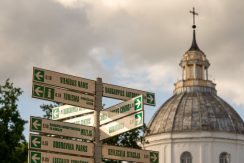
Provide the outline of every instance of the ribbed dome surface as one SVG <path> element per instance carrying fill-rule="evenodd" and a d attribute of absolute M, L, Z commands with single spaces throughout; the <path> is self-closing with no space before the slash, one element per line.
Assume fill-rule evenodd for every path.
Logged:
<path fill-rule="evenodd" d="M 172 96 L 169 100 L 165 102 L 155 114 L 151 121 L 149 125 L 149 130 L 150 132 L 146 135 L 152 135 L 161 133 L 174 132 L 180 132 L 203 131 L 218 131 L 244 134 L 244 125 L 243 121 L 234 109 L 223 100 L 216 95 L 211 93 L 197 92 L 193 92 L 189 93 L 185 92 L 177 95 Z"/>

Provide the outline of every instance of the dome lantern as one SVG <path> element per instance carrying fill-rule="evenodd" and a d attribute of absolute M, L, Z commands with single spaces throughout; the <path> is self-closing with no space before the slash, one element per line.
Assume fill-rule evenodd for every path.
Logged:
<path fill-rule="evenodd" d="M 181 80 L 176 83 L 174 93 L 178 94 L 186 91 L 189 92 L 211 92 L 216 94 L 215 85 L 212 81 L 209 80 L 208 75 L 208 69 L 210 65 L 210 64 L 203 51 L 201 51 L 197 44 L 196 37 L 195 15 L 199 14 L 195 12 L 195 8 L 192 9 L 194 10 L 189 12 L 193 14 L 193 27 L 192 25 L 193 31 L 193 37 L 192 44 L 189 50 L 184 54 L 182 59 L 180 63 L 180 65 L 182 69 L 182 76 Z"/>

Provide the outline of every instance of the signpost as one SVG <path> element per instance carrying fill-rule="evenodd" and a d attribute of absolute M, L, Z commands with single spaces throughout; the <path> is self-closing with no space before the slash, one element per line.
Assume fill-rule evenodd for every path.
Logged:
<path fill-rule="evenodd" d="M 135 97 L 139 95 L 143 95 L 144 100 L 144 104 L 148 105 L 155 106 L 155 94 L 151 92 L 148 92 L 134 89 L 130 88 L 123 87 L 110 84 L 103 83 L 103 96 L 116 99 L 124 100 L 128 100 Z"/>
<path fill-rule="evenodd" d="M 29 148 L 35 150 L 39 150 L 50 151 L 54 152 L 70 154 L 86 156 L 93 156 L 94 148 L 94 144 L 92 143 L 83 142 L 79 141 L 69 140 L 51 137 L 43 136 L 38 135 L 30 134 Z"/>
<path fill-rule="evenodd" d="M 63 89 L 46 85 L 42 85 L 37 83 L 33 83 L 32 93 L 32 97 L 41 99 L 46 100 L 58 102 L 72 105 L 76 106 L 83 107 L 94 110 L 94 105 L 95 97 L 93 96 L 78 93 Z"/>
<path fill-rule="evenodd" d="M 58 120 L 67 118 L 88 113 L 92 113 L 94 111 L 92 110 L 83 108 L 69 105 L 62 105 L 64 106 L 60 106 L 53 108 L 52 109 L 52 120 Z"/>
<path fill-rule="evenodd" d="M 101 134 L 100 137 L 101 140 L 117 135 L 128 131 L 139 127 L 143 126 L 144 122 L 144 112 L 142 111 L 139 112 L 118 120 L 101 126 L 100 129 Z"/>
<path fill-rule="evenodd" d="M 46 152 L 37 151 L 29 150 L 29 155 L 28 162 L 31 163 L 94 163 L 94 159 L 90 158 L 74 156 L 59 154 L 54 153 Z"/>
<path fill-rule="evenodd" d="M 114 121 L 118 119 L 129 115 L 135 113 L 144 109 L 143 100 L 142 95 L 141 95 L 134 98 L 124 102 L 120 103 L 109 108 L 101 111 L 100 114 L 100 125 Z M 94 115 L 92 114 L 86 114 L 88 115 L 84 115 L 77 117 L 65 120 L 63 121 L 72 123 L 85 125 L 89 126 L 93 126 L 94 124 Z"/>
<path fill-rule="evenodd" d="M 142 95 L 140 95 L 136 97 L 127 101 L 120 103 L 109 108 L 101 111 L 100 116 L 100 123 L 101 125 L 109 122 L 114 121 L 117 119 L 121 118 L 139 111 L 144 110 L 144 107 Z"/>
<path fill-rule="evenodd" d="M 88 114 L 86 115 L 82 115 L 84 116 L 77 117 L 70 119 L 64 120 L 64 122 L 74 123 L 77 124 L 89 126 L 93 126 L 94 124 L 94 114 Z"/>
<path fill-rule="evenodd" d="M 141 163 L 159 163 L 159 152 L 155 151 L 142 150 L 130 148 L 120 147 L 116 146 L 104 145 L 102 147 L 102 152 L 103 158 L 118 160 L 131 161 Z"/>
<path fill-rule="evenodd" d="M 45 119 L 44 118 L 34 117 L 31 116 L 30 119 L 30 131 L 35 132 L 46 133 L 55 135 L 59 135 L 64 136 L 78 138 L 82 139 L 93 140 L 94 138 L 94 129 L 93 127 L 80 125 L 62 122 Z"/>
<path fill-rule="evenodd" d="M 77 77 L 70 75 L 65 74 L 52 71 L 34 67 L 33 70 L 33 81 L 41 83 L 65 88 L 83 92 L 88 93 L 94 94 L 95 92 L 95 81 L 83 78 Z"/>
<path fill-rule="evenodd" d="M 81 141 L 64 139 L 48 136 L 30 134 L 29 151 L 29 163 L 83 163 L 102 163 L 102 158 L 109 159 L 121 160 L 145 163 L 159 163 L 159 156 L 158 152 L 119 147 L 106 145 L 102 145 L 101 140 L 126 132 L 144 125 L 144 104 L 148 105 L 155 106 L 155 94 L 153 93 L 134 89 L 103 83 L 100 77 L 96 81 L 56 72 L 34 67 L 33 70 L 33 76 L 32 97 L 40 99 L 63 103 L 68 105 L 57 107 L 52 109 L 52 120 L 36 117 L 30 117 L 30 131 L 35 132 L 88 140 L 93 141 L 90 143 Z M 102 96 L 126 101 L 106 109 L 102 111 Z M 55 120 L 61 120 L 66 122 L 53 121 Z M 95 159 L 89 158 L 85 157 L 92 157 Z M 70 119 L 67 118 L 74 117 Z"/>

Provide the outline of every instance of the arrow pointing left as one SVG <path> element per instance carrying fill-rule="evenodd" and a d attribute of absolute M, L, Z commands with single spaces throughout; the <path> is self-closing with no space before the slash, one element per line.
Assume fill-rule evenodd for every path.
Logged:
<path fill-rule="evenodd" d="M 38 123 L 38 120 L 35 120 L 33 123 L 34 128 L 36 129 L 40 128 L 38 127 L 42 125 Z"/>
<path fill-rule="evenodd" d="M 40 160 L 40 158 L 36 152 L 31 158 L 34 163 L 38 163 L 39 161 L 38 160 Z M 37 161 L 38 161 L 38 162 Z"/>
<path fill-rule="evenodd" d="M 36 147 L 38 147 L 38 144 L 42 143 L 40 141 L 40 139 L 39 141 L 37 137 L 34 137 L 34 139 L 32 139 L 32 144 Z"/>
<path fill-rule="evenodd" d="M 43 90 L 42 92 L 41 87 L 38 87 L 34 90 L 37 95 L 40 96 L 41 93 L 43 93 Z"/>
<path fill-rule="evenodd" d="M 34 85 L 33 91 L 33 95 L 36 97 L 43 97 L 44 95 L 44 86 L 36 85 Z"/>
<path fill-rule="evenodd" d="M 36 76 L 37 80 L 41 80 L 43 78 L 43 74 L 42 76 L 41 71 L 37 71 L 35 74 L 35 78 Z"/>

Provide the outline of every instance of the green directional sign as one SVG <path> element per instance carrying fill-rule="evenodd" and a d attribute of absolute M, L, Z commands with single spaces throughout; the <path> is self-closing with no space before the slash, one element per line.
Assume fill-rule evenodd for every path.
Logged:
<path fill-rule="evenodd" d="M 41 159 L 42 157 L 41 152 L 32 151 L 31 150 L 29 156 L 31 157 L 29 158 L 30 162 L 31 163 L 42 163 Z"/>
<path fill-rule="evenodd" d="M 33 96 L 41 98 L 45 97 L 44 96 L 44 86 L 38 85 L 34 85 L 34 86 L 33 90 L 34 88 L 33 95 Z"/>
<path fill-rule="evenodd" d="M 34 73 L 33 77 L 34 79 L 32 80 L 40 82 L 44 82 L 44 71 L 39 69 L 34 69 Z"/>
<path fill-rule="evenodd" d="M 31 115 L 30 120 L 30 131 L 35 132 L 45 133 L 49 134 L 56 135 L 71 137 L 83 139 L 92 140 L 94 139 L 94 127 L 88 126 L 80 125 L 69 123 L 51 120 L 43 118 L 33 117 Z M 39 143 L 36 143 L 33 145 L 37 144 Z"/>
<path fill-rule="evenodd" d="M 117 135 L 128 131 L 139 127 L 143 126 L 144 122 L 144 120 L 143 111 L 140 111 L 140 112 L 127 116 L 112 122 L 105 124 L 100 127 L 100 131 L 101 133 L 100 138 L 101 140 Z"/>
<path fill-rule="evenodd" d="M 159 163 L 159 153 L 157 152 L 152 152 L 154 151 L 150 152 L 150 163 Z"/>
<path fill-rule="evenodd" d="M 144 103 L 145 105 L 149 105 L 154 106 L 156 105 L 155 100 L 155 94 L 151 92 L 141 91 L 143 90 L 138 90 L 130 88 L 120 86 L 104 83 L 103 84 L 103 96 L 106 97 L 123 100 L 128 100 L 135 97 L 139 95 L 143 95 Z"/>
<path fill-rule="evenodd" d="M 125 117 L 131 114 L 135 113 L 144 109 L 144 105 L 143 100 L 144 100 L 142 96 L 143 95 L 140 95 L 136 97 L 124 102 L 118 104 L 110 107 L 106 109 L 101 111 L 100 116 L 100 124 L 102 125 L 109 122 L 114 121 L 121 118 Z"/>
<path fill-rule="evenodd" d="M 30 149 L 36 150 L 49 151 L 53 152 L 71 154 L 76 155 L 89 156 L 93 156 L 94 154 L 94 145 L 95 144 L 86 142 L 70 140 L 57 138 L 49 136 L 42 136 L 31 134 L 30 135 L 30 140 L 29 145 L 30 143 Z"/>
<path fill-rule="evenodd" d="M 136 97 L 134 100 L 134 110 L 141 110 L 143 106 L 143 100 L 142 96 L 138 96 L 140 97 Z"/>
<path fill-rule="evenodd" d="M 89 126 L 94 126 L 94 114 L 85 114 L 87 115 L 78 116 L 80 117 L 76 117 L 69 119 L 63 121 L 66 122 L 78 124 Z"/>
<path fill-rule="evenodd" d="M 56 72 L 39 68 L 35 67 L 33 69 L 33 82 L 36 82 L 51 85 L 56 87 L 60 87 L 77 91 L 86 93 L 95 94 L 95 81 L 83 78 Z"/>
<path fill-rule="evenodd" d="M 142 163 L 158 163 L 159 161 L 159 155 L 157 151 L 142 150 L 138 149 L 128 148 L 116 146 L 107 145 L 103 145 L 102 148 L 102 154 L 103 158 L 115 160 L 118 160 Z"/>
<path fill-rule="evenodd" d="M 60 154 L 48 152 L 38 151 L 29 150 L 29 163 L 94 163 L 94 159 L 93 158 L 89 158 L 81 156 L 67 155 Z"/>
<path fill-rule="evenodd" d="M 140 112 L 136 114 L 135 115 L 136 126 L 142 126 L 144 121 L 143 120 L 143 112 Z"/>
<path fill-rule="evenodd" d="M 147 92 L 146 97 L 147 97 L 146 100 L 149 105 L 155 105 L 155 95 L 156 94 L 152 93 Z"/>
<path fill-rule="evenodd" d="M 42 130 L 42 119 L 40 118 L 35 118 L 33 117 L 30 122 L 31 124 L 31 130 L 33 131 L 37 131 L 41 132 Z"/>
<path fill-rule="evenodd" d="M 60 116 L 59 115 L 60 111 L 59 113 L 59 108 L 56 108 L 52 109 L 52 119 L 54 120 L 59 119 Z"/>
<path fill-rule="evenodd" d="M 40 136 L 34 135 L 30 135 L 30 141 L 29 145 L 30 143 L 30 148 L 39 149 L 41 149 L 42 141 L 42 137 Z"/>
<path fill-rule="evenodd" d="M 64 106 L 60 106 L 53 108 L 52 109 L 52 119 L 54 120 L 58 120 L 68 118 L 70 117 L 79 116 L 83 114 L 89 113 L 93 113 L 93 110 L 79 107 L 74 106 L 70 105 L 62 105 Z"/>
<path fill-rule="evenodd" d="M 43 85 L 39 83 L 35 83 L 34 81 L 33 86 L 32 93 L 32 97 L 40 99 L 46 100 L 63 103 L 86 108 L 95 110 L 95 97 L 90 95 L 73 92 L 72 91 L 59 88 L 50 86 L 51 85 Z"/>

